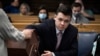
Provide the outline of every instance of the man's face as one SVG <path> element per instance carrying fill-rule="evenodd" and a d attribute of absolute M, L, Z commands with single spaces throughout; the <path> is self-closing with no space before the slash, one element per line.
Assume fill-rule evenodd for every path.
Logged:
<path fill-rule="evenodd" d="M 20 7 L 20 11 L 22 14 L 26 14 L 28 11 L 27 7 L 23 5 Z"/>
<path fill-rule="evenodd" d="M 77 14 L 81 12 L 81 7 L 73 7 L 72 9 L 72 13 L 75 14 Z"/>
<path fill-rule="evenodd" d="M 15 7 L 19 6 L 19 0 L 14 0 L 13 4 L 14 2 L 14 6 L 17 6 Z"/>
<path fill-rule="evenodd" d="M 71 18 L 72 17 L 68 15 L 64 15 L 64 14 L 60 12 L 55 16 L 54 20 L 55 18 L 55 24 L 57 29 L 62 30 L 66 29 L 68 26 L 70 22 Z"/>

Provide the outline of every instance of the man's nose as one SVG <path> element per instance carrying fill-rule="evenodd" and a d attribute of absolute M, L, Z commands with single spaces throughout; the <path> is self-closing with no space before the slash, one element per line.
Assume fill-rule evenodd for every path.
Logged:
<path fill-rule="evenodd" d="M 61 25 L 64 25 L 66 23 L 63 21 L 62 20 Z"/>

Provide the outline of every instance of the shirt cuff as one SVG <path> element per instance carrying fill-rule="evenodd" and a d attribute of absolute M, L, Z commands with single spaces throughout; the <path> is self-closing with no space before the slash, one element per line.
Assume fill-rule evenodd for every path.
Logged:
<path fill-rule="evenodd" d="M 52 56 L 55 56 L 54 52 L 52 52 Z"/>

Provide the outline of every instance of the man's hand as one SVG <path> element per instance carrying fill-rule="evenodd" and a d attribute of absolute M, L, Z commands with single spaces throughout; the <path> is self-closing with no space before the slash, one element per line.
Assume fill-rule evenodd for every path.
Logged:
<path fill-rule="evenodd" d="M 30 39 L 32 35 L 32 32 L 35 30 L 33 29 L 24 29 L 22 32 L 25 36 L 26 39 Z"/>
<path fill-rule="evenodd" d="M 52 52 L 50 51 L 44 51 L 44 53 L 40 56 L 53 56 Z"/>

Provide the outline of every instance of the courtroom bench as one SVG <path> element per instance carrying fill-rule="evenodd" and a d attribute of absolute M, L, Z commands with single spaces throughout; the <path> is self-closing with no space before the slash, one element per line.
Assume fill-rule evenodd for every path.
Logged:
<path fill-rule="evenodd" d="M 100 21 L 100 14 L 96 14 L 94 15 L 95 21 Z"/>
<path fill-rule="evenodd" d="M 39 20 L 13 20 L 12 23 L 39 23 Z"/>
<path fill-rule="evenodd" d="M 89 24 L 100 24 L 100 21 L 90 21 Z"/>
<path fill-rule="evenodd" d="M 37 20 L 38 21 L 39 20 L 37 16 L 35 15 L 31 16 L 25 15 L 13 14 L 8 14 L 9 18 L 10 17 L 12 21 L 21 20 Z"/>
<path fill-rule="evenodd" d="M 100 34 L 100 24 L 73 24 L 74 26 L 78 28 L 79 32 L 99 32 Z M 14 26 L 20 30 L 22 30 L 28 25 L 32 24 L 32 23 L 16 23 L 12 23 Z M 33 23 L 34 26 L 34 24 L 35 24 L 37 23 Z M 38 22 L 37 24 L 39 24 Z"/>
<path fill-rule="evenodd" d="M 100 24 L 72 24 L 76 27 L 77 27 L 79 32 L 95 32 L 100 33 Z"/>
<path fill-rule="evenodd" d="M 20 30 L 22 30 L 28 25 L 33 24 L 35 23 L 12 23 L 14 26 Z"/>

